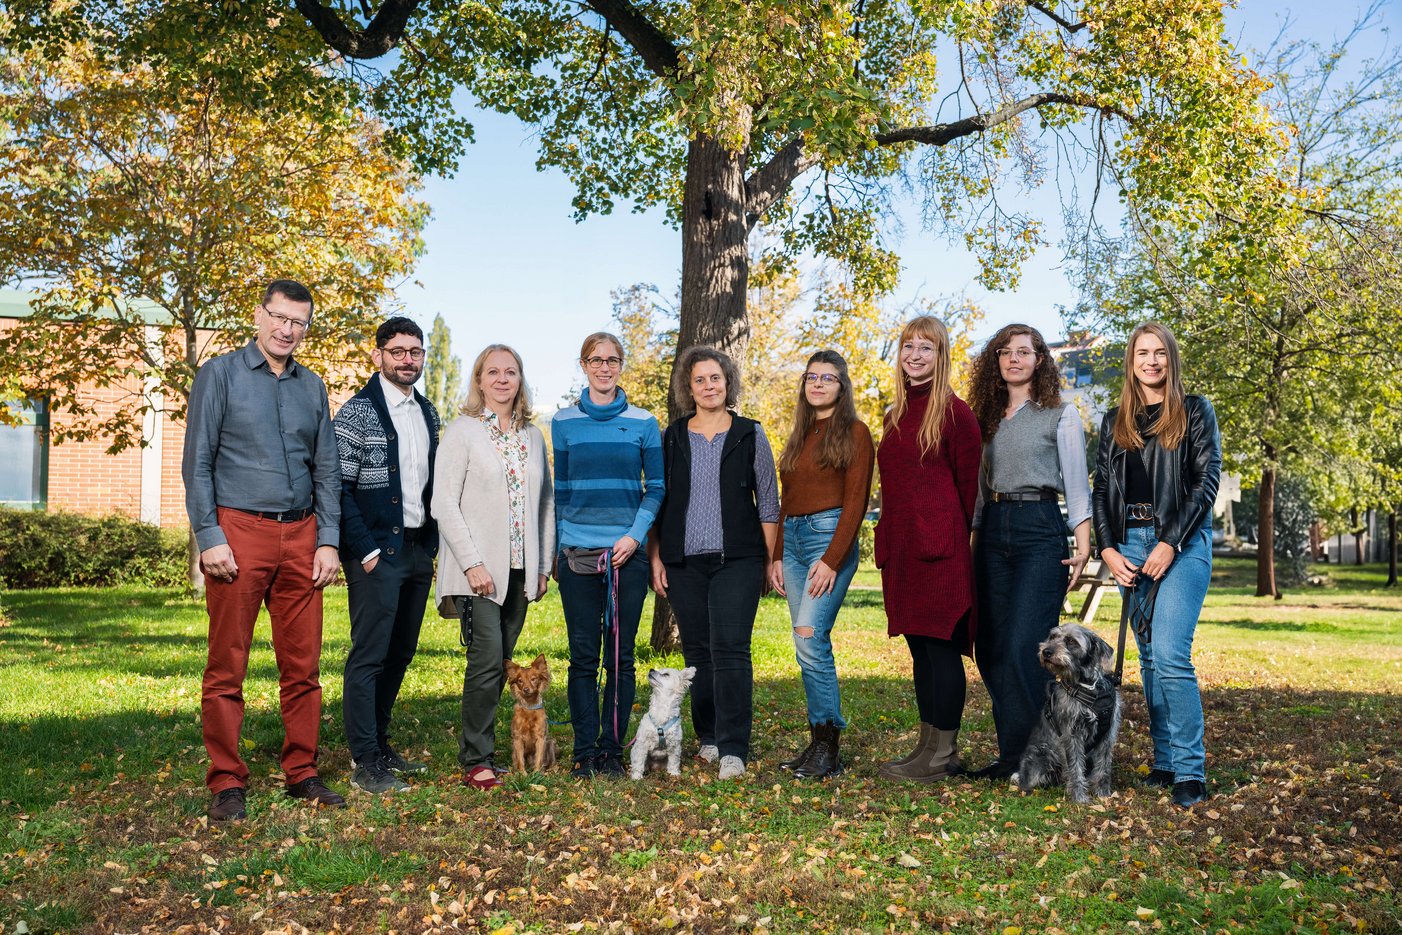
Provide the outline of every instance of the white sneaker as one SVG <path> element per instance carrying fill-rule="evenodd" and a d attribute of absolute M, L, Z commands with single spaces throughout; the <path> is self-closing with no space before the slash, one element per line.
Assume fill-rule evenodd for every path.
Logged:
<path fill-rule="evenodd" d="M 698 753 L 699 758 L 708 763 L 715 763 L 720 757 L 718 747 L 713 744 L 707 744 L 701 746 Z"/>
<path fill-rule="evenodd" d="M 742 777 L 746 771 L 745 762 L 736 756 L 728 755 L 721 758 L 718 776 L 721 781 Z"/>

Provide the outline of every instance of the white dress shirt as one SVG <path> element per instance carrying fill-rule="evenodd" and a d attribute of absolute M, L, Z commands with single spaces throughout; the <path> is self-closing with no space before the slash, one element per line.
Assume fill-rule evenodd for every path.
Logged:
<path fill-rule="evenodd" d="M 404 529 L 421 528 L 426 518 L 422 493 L 429 478 L 429 435 L 422 411 L 412 390 L 408 394 L 381 374 L 380 379 L 398 443 L 398 465 L 400 478 Z"/>

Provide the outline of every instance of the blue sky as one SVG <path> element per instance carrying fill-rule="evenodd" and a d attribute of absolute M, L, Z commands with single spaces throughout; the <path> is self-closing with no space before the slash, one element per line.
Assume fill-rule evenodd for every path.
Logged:
<path fill-rule="evenodd" d="M 657 283 L 666 297 L 674 295 L 680 272 L 681 239 L 656 210 L 636 215 L 623 205 L 613 214 L 575 223 L 569 214 L 573 188 L 558 171 L 537 172 L 531 128 L 512 118 L 464 107 L 477 133 L 455 177 L 428 179 L 423 195 L 434 210 L 424 234 L 426 250 L 413 278 L 397 290 L 407 312 L 426 326 L 441 313 L 452 331 L 454 350 L 467 367 L 485 343 L 508 342 L 521 352 L 538 407 L 549 413 L 580 377 L 575 362 L 583 335 L 606 326 L 611 314 L 610 291 L 637 282 Z M 957 243 L 921 229 L 918 203 L 912 200 L 899 207 L 905 235 L 895 245 L 903 260 L 902 285 L 890 301 L 898 306 L 912 299 L 967 295 L 986 311 L 980 337 L 1013 320 L 1034 324 L 1052 339 L 1062 331 L 1058 306 L 1073 304 L 1076 298 L 1060 248 L 1043 248 L 1025 265 L 1018 289 L 994 294 L 977 285 L 977 262 Z M 1292 21 L 1291 34 L 1326 40 L 1349 29 L 1359 5 L 1353 0 L 1329 4 L 1284 4 L 1259 0 L 1243 0 L 1229 15 L 1229 35 L 1240 37 L 1239 48 L 1265 46 L 1276 36 L 1286 16 Z M 1005 198 L 1029 199 L 1033 211 L 1048 222 L 1048 240 L 1060 240 L 1058 197 L 1050 182 L 1032 194 L 1006 193 Z M 1383 22 L 1402 28 L 1402 3 L 1392 2 L 1382 12 Z"/>

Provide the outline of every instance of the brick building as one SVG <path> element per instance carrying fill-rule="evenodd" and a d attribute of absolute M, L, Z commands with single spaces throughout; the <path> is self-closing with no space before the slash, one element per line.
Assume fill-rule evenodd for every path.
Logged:
<path fill-rule="evenodd" d="M 112 414 L 135 396 L 149 394 L 156 412 L 147 416 L 142 428 L 142 445 L 131 447 L 115 455 L 106 453 L 111 440 L 97 439 L 50 444 L 50 438 L 70 419 L 62 412 L 50 412 L 45 399 L 0 400 L 21 421 L 19 425 L 0 424 L 0 506 L 19 509 L 60 510 L 95 515 L 117 513 L 167 528 L 187 526 L 181 468 L 185 424 L 166 415 L 166 401 L 160 390 L 135 380 L 106 387 L 91 385 L 79 389 L 83 400 L 94 405 L 98 419 Z M 30 293 L 0 289 L 0 336 L 29 314 Z M 214 331 L 202 336 L 205 347 L 219 336 Z M 160 340 L 161 329 L 150 327 L 150 340 Z M 351 394 L 332 398 L 333 410 Z"/>

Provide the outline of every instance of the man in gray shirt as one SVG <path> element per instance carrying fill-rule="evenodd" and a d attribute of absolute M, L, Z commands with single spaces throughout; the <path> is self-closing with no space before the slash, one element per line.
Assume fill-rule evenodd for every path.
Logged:
<path fill-rule="evenodd" d="M 255 620 L 263 603 L 268 607 L 280 683 L 280 698 L 285 734 L 281 763 L 288 795 L 329 807 L 344 807 L 345 801 L 318 778 L 316 764 L 321 706 L 319 663 L 322 641 L 322 589 L 334 579 L 338 567 L 340 470 L 324 381 L 291 358 L 312 321 L 313 300 L 308 288 L 290 279 L 270 282 L 255 315 L 257 337 L 242 349 L 209 360 L 198 371 L 191 391 L 182 470 L 187 510 L 205 576 L 209 629 L 208 656 L 202 684 L 202 730 L 210 761 L 206 782 L 213 796 L 207 815 L 215 822 L 246 818 L 245 798 L 249 771 L 238 750 L 244 711 L 243 690 Z"/>

